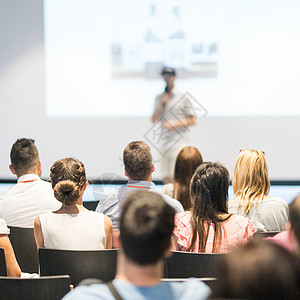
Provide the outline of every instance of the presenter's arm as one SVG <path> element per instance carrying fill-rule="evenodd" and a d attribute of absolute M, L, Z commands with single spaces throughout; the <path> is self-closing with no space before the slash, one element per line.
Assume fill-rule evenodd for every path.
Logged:
<path fill-rule="evenodd" d="M 163 115 L 166 103 L 170 100 L 170 95 L 167 93 L 163 93 L 160 97 L 156 99 L 155 108 L 152 117 L 152 121 L 153 123 L 160 119 L 162 116 Z"/>
<path fill-rule="evenodd" d="M 37 249 L 41 248 L 45 248 L 44 245 L 44 240 L 41 225 L 39 217 L 38 216 L 35 220 L 34 225 L 34 234 L 36 242 Z"/>
<path fill-rule="evenodd" d="M 166 129 L 171 130 L 175 128 L 183 128 L 195 125 L 196 124 L 196 120 L 195 116 L 189 116 L 189 117 L 178 120 L 172 120 L 163 122 L 163 127 Z"/>
<path fill-rule="evenodd" d="M 106 216 L 104 216 L 104 223 L 106 239 L 106 249 L 112 249 L 112 239 L 113 233 L 112 226 L 112 222 L 110 218 Z"/>

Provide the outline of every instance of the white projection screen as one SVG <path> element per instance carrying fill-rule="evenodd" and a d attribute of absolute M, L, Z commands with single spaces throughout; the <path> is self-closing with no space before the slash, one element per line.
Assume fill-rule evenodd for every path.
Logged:
<path fill-rule="evenodd" d="M 0 1 L 0 57 L 1 141 L 0 180 L 13 178 L 8 169 L 10 147 L 17 138 L 28 137 L 35 139 L 40 152 L 43 168 L 43 177 L 48 178 L 50 165 L 57 159 L 69 156 L 76 157 L 85 163 L 89 179 L 123 179 L 122 150 L 132 140 L 143 140 L 152 127 L 151 120 L 155 96 L 163 91 L 164 84 L 159 73 L 163 65 L 174 67 L 177 71 L 176 86 L 192 95 L 195 105 L 201 108 L 198 113 L 196 125 L 190 128 L 190 145 L 197 146 L 206 161 L 219 161 L 226 165 L 232 175 L 233 167 L 240 149 L 251 148 L 263 150 L 266 154 L 271 180 L 298 180 L 300 176 L 299 165 L 300 90 L 298 86 L 300 75 L 300 2 L 296 0 L 172 0 L 112 0 L 108 1 L 88 0 L 26 0 Z M 156 167 L 153 179 L 161 179 L 158 152 L 150 142 Z"/>

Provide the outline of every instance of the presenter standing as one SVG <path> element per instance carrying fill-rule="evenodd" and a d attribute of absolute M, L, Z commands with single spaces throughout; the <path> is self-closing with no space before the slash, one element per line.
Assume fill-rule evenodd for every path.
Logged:
<path fill-rule="evenodd" d="M 189 98 L 189 94 L 177 89 L 174 84 L 176 76 L 176 71 L 172 68 L 166 67 L 162 69 L 161 74 L 166 84 L 165 91 L 156 97 L 154 111 L 152 117 L 152 123 L 161 122 L 161 135 L 159 138 L 159 142 L 158 149 L 161 155 L 160 164 L 161 162 L 161 170 L 164 183 L 172 182 L 176 157 L 182 148 L 188 145 L 188 127 L 194 125 L 196 122 L 196 118 L 192 104 Z"/>

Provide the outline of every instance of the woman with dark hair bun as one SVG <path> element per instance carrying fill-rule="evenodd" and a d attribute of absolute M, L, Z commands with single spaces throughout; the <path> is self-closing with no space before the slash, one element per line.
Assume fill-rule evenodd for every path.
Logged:
<path fill-rule="evenodd" d="M 55 162 L 51 168 L 51 172 L 50 176 L 55 198 L 62 203 L 62 207 L 58 211 L 50 212 L 41 215 L 35 220 L 34 227 L 35 238 L 38 248 L 62 249 L 71 250 L 89 250 L 108 249 L 112 248 L 112 223 L 110 219 L 102 214 L 87 210 L 83 205 L 82 198 L 87 185 L 85 170 L 83 163 L 76 159 L 72 158 L 64 158 Z"/>
<path fill-rule="evenodd" d="M 201 153 L 199 152 L 197 148 L 188 146 L 190 147 L 184 147 L 179 153 L 176 159 L 175 165 L 174 176 L 174 182 L 165 185 L 162 192 L 173 198 L 179 201 L 182 205 L 186 212 L 192 208 L 189 190 L 190 181 L 194 173 L 197 168 L 203 161 Z"/>
<path fill-rule="evenodd" d="M 190 187 L 190 192 L 192 203 L 192 210 L 175 215 L 175 223 L 174 236 L 178 250 L 194 252 L 222 253 L 227 252 L 231 249 L 247 242 L 255 234 L 255 229 L 252 223 L 245 217 L 234 215 L 228 213 L 227 205 L 229 181 L 229 175 L 228 171 L 222 164 L 208 162 L 200 165 L 196 170 L 191 180 Z"/>

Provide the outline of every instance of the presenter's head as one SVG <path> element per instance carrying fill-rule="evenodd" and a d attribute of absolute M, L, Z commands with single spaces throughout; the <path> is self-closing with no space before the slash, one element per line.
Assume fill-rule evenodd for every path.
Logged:
<path fill-rule="evenodd" d="M 50 174 L 52 187 L 54 191 L 54 195 L 56 199 L 66 205 L 71 205 L 81 199 L 87 185 L 87 181 L 86 177 L 85 168 L 82 162 L 74 158 L 65 158 L 57 161 L 53 164 L 50 170 Z"/>
<path fill-rule="evenodd" d="M 38 151 L 36 147 L 33 139 L 21 138 L 16 141 L 12 146 L 10 154 L 11 164 L 9 167 L 12 173 L 18 176 L 18 178 L 23 175 L 28 174 L 35 174 L 39 176 L 41 175 L 41 164 Z"/>
<path fill-rule="evenodd" d="M 152 173 L 154 170 L 154 166 L 152 162 L 152 156 L 150 151 L 150 147 L 143 141 L 135 141 L 128 144 L 124 150 L 123 155 L 123 160 L 125 168 L 125 175 L 131 180 L 139 180 L 152 181 Z"/>
<path fill-rule="evenodd" d="M 176 77 L 176 73 L 175 69 L 168 67 L 164 67 L 161 72 L 162 77 L 163 76 L 165 83 L 166 81 L 166 86 L 168 90 L 171 90 L 174 86 L 174 82 Z"/>

